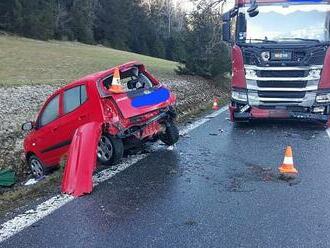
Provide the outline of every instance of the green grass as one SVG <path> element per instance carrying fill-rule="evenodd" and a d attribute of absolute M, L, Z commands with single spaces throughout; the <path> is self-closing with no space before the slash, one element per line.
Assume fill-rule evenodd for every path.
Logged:
<path fill-rule="evenodd" d="M 94 72 L 101 71 L 132 60 L 137 60 L 145 64 L 150 71 L 159 77 L 170 77 L 175 76 L 175 69 L 178 63 L 170 61 L 118 50 L 97 46 L 88 45 L 75 42 L 69 42 L 51 41 L 47 42 L 11 36 L 0 36 L 0 85 L 4 86 L 34 84 L 47 84 L 68 82 Z"/>

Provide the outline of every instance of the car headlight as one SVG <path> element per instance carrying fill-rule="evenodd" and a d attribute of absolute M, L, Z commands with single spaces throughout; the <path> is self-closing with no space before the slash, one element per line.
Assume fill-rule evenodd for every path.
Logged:
<path fill-rule="evenodd" d="M 330 103 L 330 93 L 326 93 L 328 94 L 323 94 L 317 95 L 316 100 L 317 103 Z"/>
<path fill-rule="evenodd" d="M 257 76 L 257 74 L 255 70 L 250 69 L 246 69 L 245 71 L 246 77 L 247 79 L 256 78 Z"/>
<path fill-rule="evenodd" d="M 320 79 L 322 70 L 320 69 L 312 69 L 314 70 L 310 70 L 309 73 L 308 77 L 315 79 Z"/>
<path fill-rule="evenodd" d="M 247 93 L 243 91 L 232 91 L 232 99 L 243 102 L 247 102 L 248 100 Z"/>

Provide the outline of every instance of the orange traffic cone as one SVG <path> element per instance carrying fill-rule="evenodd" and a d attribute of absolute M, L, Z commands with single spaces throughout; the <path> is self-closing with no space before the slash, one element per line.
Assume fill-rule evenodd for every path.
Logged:
<path fill-rule="evenodd" d="M 121 84 L 120 79 L 120 72 L 118 67 L 117 67 L 114 72 L 112 83 L 111 87 L 110 87 L 109 91 L 113 93 L 123 93 L 124 91 L 124 90 Z"/>
<path fill-rule="evenodd" d="M 296 168 L 294 166 L 293 158 L 293 154 L 291 146 L 289 146 L 286 148 L 284 161 L 280 168 L 279 169 L 280 173 L 283 175 L 287 174 L 294 175 L 298 174 L 298 172 Z"/>
<path fill-rule="evenodd" d="M 211 109 L 215 110 L 219 110 L 219 99 L 216 97 L 215 96 L 213 103 L 213 108 Z"/>

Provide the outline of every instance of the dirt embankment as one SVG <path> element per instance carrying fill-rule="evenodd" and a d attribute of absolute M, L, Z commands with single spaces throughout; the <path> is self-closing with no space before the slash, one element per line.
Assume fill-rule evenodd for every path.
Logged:
<path fill-rule="evenodd" d="M 23 178 L 28 174 L 25 164 L 19 159 L 22 152 L 22 145 L 25 134 L 21 130 L 22 123 L 30 120 L 34 120 L 37 113 L 40 107 L 50 93 L 51 94 L 62 85 L 40 85 L 38 86 L 24 86 L 4 88 L 0 88 L 0 116 L 1 120 L 0 131 L 0 169 L 9 168 L 14 169 L 19 177 Z M 171 88 L 177 96 L 178 100 L 177 108 L 179 115 L 179 119 L 183 120 L 188 115 L 200 112 L 202 110 L 210 107 L 214 96 L 219 96 L 224 102 L 228 100 L 228 92 L 220 87 L 216 87 L 214 83 L 195 77 L 180 77 L 173 79 L 163 79 L 162 82 Z"/>

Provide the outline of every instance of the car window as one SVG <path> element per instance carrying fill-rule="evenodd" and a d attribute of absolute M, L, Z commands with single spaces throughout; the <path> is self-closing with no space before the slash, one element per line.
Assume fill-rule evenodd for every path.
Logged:
<path fill-rule="evenodd" d="M 81 93 L 80 98 L 81 100 L 80 101 L 82 105 L 85 101 L 86 103 L 87 97 L 86 86 L 84 85 L 80 87 L 80 95 Z"/>
<path fill-rule="evenodd" d="M 82 86 L 78 86 L 71 89 L 65 91 L 64 94 L 63 100 L 64 114 L 70 113 L 76 109 L 87 100 L 86 86 L 84 85 Z"/>
<path fill-rule="evenodd" d="M 120 82 L 125 92 L 135 91 L 135 90 L 143 88 L 149 88 L 153 87 L 153 85 L 151 81 L 144 73 L 139 71 L 138 68 L 134 67 L 133 68 L 124 72 L 121 72 L 120 77 Z M 105 87 L 105 88 L 110 89 L 110 88 L 112 84 L 113 76 L 110 76 L 104 80 L 103 83 Z"/>
<path fill-rule="evenodd" d="M 58 95 L 52 99 L 45 108 L 42 114 L 40 122 L 42 127 L 53 121 L 58 117 L 59 113 L 59 97 Z"/>

